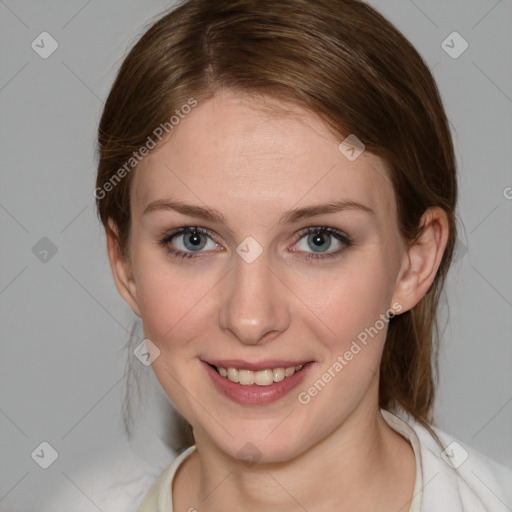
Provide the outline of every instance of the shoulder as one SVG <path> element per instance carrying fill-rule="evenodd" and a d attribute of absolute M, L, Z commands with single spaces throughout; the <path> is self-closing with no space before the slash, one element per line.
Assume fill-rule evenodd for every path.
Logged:
<path fill-rule="evenodd" d="M 422 512 L 428 512 L 448 509 L 452 512 L 472 511 L 477 512 L 510 512 L 512 508 L 512 469 L 501 464 L 468 445 L 436 427 L 431 427 L 439 438 L 443 446 L 439 445 L 429 431 L 420 424 L 409 417 L 402 417 L 417 434 L 421 449 L 421 461 L 423 473 L 423 489 Z"/>
<path fill-rule="evenodd" d="M 162 467 L 151 465 L 135 454 L 127 453 L 122 456 L 114 457 L 99 462 L 93 466 L 89 466 L 78 472 L 69 475 L 68 479 L 64 479 L 63 484 L 41 508 L 41 512 L 53 512 L 57 510 L 73 510 L 73 512 L 89 512 L 93 509 L 105 512 L 133 512 L 142 501 L 149 490 L 162 471 Z"/>
<path fill-rule="evenodd" d="M 172 483 L 175 475 L 182 462 L 196 450 L 196 446 L 192 445 L 187 448 L 175 458 L 172 462 L 158 477 L 154 482 L 140 504 L 139 508 L 137 508 L 137 512 L 157 512 L 160 510 L 167 510 L 172 511 L 173 507 L 172 490 Z"/>

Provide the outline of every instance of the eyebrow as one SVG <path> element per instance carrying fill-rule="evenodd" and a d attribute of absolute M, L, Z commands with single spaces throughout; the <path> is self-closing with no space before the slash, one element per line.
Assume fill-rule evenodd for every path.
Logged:
<path fill-rule="evenodd" d="M 282 214 L 277 224 L 294 223 L 309 217 L 349 210 L 357 210 L 373 214 L 376 213 L 369 207 L 356 201 L 348 200 L 330 202 L 325 204 L 313 205 L 301 208 L 291 210 Z M 185 215 L 195 217 L 214 222 L 225 223 L 225 218 L 220 212 L 212 208 L 188 204 L 183 202 L 166 199 L 160 199 L 148 204 L 143 211 L 143 215 L 156 211 L 162 210 L 175 211 Z"/>

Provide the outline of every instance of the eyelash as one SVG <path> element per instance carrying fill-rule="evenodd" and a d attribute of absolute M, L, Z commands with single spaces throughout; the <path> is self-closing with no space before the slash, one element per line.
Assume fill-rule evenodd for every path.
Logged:
<path fill-rule="evenodd" d="M 313 260 L 324 260 L 330 258 L 335 258 L 340 257 L 342 253 L 353 244 L 349 236 L 337 229 L 324 226 L 306 228 L 298 233 L 298 238 L 296 243 L 307 235 L 314 234 L 322 234 L 326 233 L 333 236 L 346 246 L 335 252 L 320 255 L 312 253 L 305 253 L 308 255 L 300 257 L 308 261 Z M 159 240 L 158 245 L 164 248 L 172 258 L 179 259 L 186 259 L 202 257 L 194 255 L 194 252 L 187 252 L 169 248 L 169 243 L 177 236 L 195 233 L 206 235 L 214 241 L 213 233 L 209 230 L 204 228 L 198 227 L 186 226 L 175 230 L 170 233 L 167 233 Z M 197 251 L 198 254 L 202 251 Z"/>

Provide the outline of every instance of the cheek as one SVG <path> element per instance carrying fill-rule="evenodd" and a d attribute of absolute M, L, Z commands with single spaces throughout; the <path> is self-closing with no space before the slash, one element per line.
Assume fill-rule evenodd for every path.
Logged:
<path fill-rule="evenodd" d="M 313 418 L 327 409 L 331 413 L 322 428 L 329 430 L 339 423 L 363 398 L 369 389 L 377 385 L 381 358 L 390 318 L 389 301 L 391 290 L 388 285 L 389 277 L 381 265 L 365 265 L 359 271 L 341 272 L 317 283 L 323 285 L 310 294 L 309 298 L 312 310 L 317 313 L 308 328 L 324 346 L 318 370 L 297 392 L 297 399 L 305 411 L 317 411 L 307 416 L 305 421 L 314 423 Z"/>
<path fill-rule="evenodd" d="M 330 352 L 341 353 L 348 349 L 352 341 L 367 329 L 372 327 L 388 310 L 393 291 L 390 275 L 382 263 L 383 259 L 377 256 L 373 258 L 359 258 L 361 261 L 351 261 L 334 271 L 302 280 L 297 294 L 306 298 L 303 303 L 315 313 L 313 318 L 318 325 L 316 332 L 325 332 L 324 342 L 329 345 Z M 379 323 L 380 330 L 386 331 Z"/>
<path fill-rule="evenodd" d="M 134 258 L 134 265 L 136 269 L 137 291 L 138 299 L 145 336 L 153 341 L 161 351 L 172 351 L 185 344 L 195 335 L 195 331 L 200 330 L 205 316 L 205 306 L 208 302 L 207 291 L 213 288 L 214 280 L 205 275 L 199 276 L 188 268 L 181 269 L 161 255 L 149 250 L 141 250 Z"/>
<path fill-rule="evenodd" d="M 211 327 L 210 312 L 208 308 L 208 291 L 214 286 L 214 280 L 210 283 L 206 277 L 200 278 L 189 270 L 183 271 L 161 257 L 156 256 L 148 252 L 148 254 L 140 253 L 137 260 L 136 267 L 138 298 L 145 338 L 149 339 L 159 348 L 160 354 L 152 363 L 152 369 L 162 388 L 175 407 L 194 424 L 194 415 L 190 416 L 189 396 L 202 396 L 197 382 L 190 381 L 190 376 L 195 370 L 195 359 L 199 355 L 197 340 Z"/>

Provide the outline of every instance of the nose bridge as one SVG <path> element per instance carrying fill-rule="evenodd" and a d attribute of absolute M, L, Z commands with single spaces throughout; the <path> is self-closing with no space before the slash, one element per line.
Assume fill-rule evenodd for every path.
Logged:
<path fill-rule="evenodd" d="M 283 286 L 276 277 L 269 264 L 268 251 L 261 250 L 255 258 L 254 247 L 241 243 L 232 262 L 233 268 L 224 290 L 219 318 L 220 328 L 229 330 L 237 337 L 240 342 L 247 344 L 259 344 L 268 339 L 268 334 L 280 332 L 286 328 L 289 320 L 286 300 L 283 294 Z"/>

